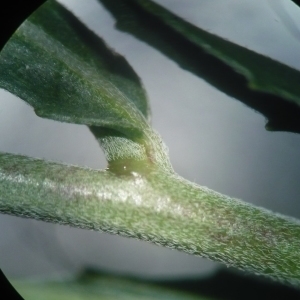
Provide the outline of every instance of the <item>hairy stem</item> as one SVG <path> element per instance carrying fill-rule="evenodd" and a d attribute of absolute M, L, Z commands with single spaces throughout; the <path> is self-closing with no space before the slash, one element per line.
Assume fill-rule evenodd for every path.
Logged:
<path fill-rule="evenodd" d="M 272 213 L 264 209 L 255 207 L 191 183 L 174 174 L 156 169 L 149 170 L 148 174 L 130 171 L 119 174 L 108 171 L 100 171 L 52 163 L 20 156 L 0 153 L 0 212 L 9 214 L 78 227 L 104 231 L 140 239 L 208 258 L 245 270 L 268 276 L 278 280 L 295 284 L 300 284 L 300 223 L 296 220 Z"/>

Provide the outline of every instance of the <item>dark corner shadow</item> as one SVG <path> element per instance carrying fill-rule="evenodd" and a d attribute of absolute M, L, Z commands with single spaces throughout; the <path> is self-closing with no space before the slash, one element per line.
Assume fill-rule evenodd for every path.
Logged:
<path fill-rule="evenodd" d="M 300 0 L 292 0 L 296 5 L 300 6 Z"/>
<path fill-rule="evenodd" d="M 1 270 L 0 268 L 0 299 L 19 300 L 24 300 L 14 288 Z"/>
<path fill-rule="evenodd" d="M 222 92 L 240 101 L 266 117 L 268 121 L 266 127 L 270 130 L 295 132 L 300 134 L 300 107 L 279 97 L 270 94 L 254 91 L 248 88 L 246 79 L 220 60 L 213 56 L 207 53 L 200 47 L 190 41 L 167 25 L 157 17 L 153 16 L 134 2 L 130 0 L 122 0 L 121 2 L 116 0 L 98 0 L 113 16 L 117 21 L 116 26 L 119 30 L 127 32 L 144 42 L 155 48 L 178 64 L 182 68 L 202 78 Z"/>
<path fill-rule="evenodd" d="M 1 1 L 0 8 L 0 26 L 1 30 L 0 37 L 0 51 L 12 35 L 30 14 L 34 12 L 37 8 L 43 4 L 47 0 L 33 0 L 29 1 L 19 0 L 14 0 L 10 1 Z"/>
<path fill-rule="evenodd" d="M 203 279 L 196 279 L 160 282 L 161 285 L 177 290 L 189 292 L 192 294 L 210 297 L 216 300 L 247 300 L 286 299 L 292 300 L 300 299 L 300 291 L 292 287 L 281 284 L 264 278 L 247 275 L 227 270 L 228 269 L 221 269 L 211 276 Z"/>

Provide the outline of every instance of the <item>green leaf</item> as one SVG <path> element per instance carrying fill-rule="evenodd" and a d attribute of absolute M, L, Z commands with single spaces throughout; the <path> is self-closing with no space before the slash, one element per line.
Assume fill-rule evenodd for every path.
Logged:
<path fill-rule="evenodd" d="M 267 125 L 268 129 L 300 132 L 300 72 L 287 66 L 224 39 L 192 25 L 150 0 L 99 0 L 113 15 L 117 21 L 116 28 L 130 33 L 154 47 L 176 62 L 183 68 L 204 79 L 209 83 L 230 96 L 239 100 L 265 115 L 269 120 Z"/>
<path fill-rule="evenodd" d="M 147 126 L 146 121 L 149 117 L 149 106 L 145 92 L 138 77 L 123 57 L 110 50 L 102 40 L 89 30 L 62 6 L 54 1 L 48 1 L 24 22 L 12 37 L 1 52 L 0 61 L 0 86 L 21 98 L 32 106 L 38 116 L 59 121 L 111 128 L 132 136 L 141 135 Z"/>
<path fill-rule="evenodd" d="M 299 291 L 290 287 L 268 281 L 263 281 L 250 276 L 241 276 L 232 272 L 222 269 L 210 276 L 197 278 L 176 279 L 148 280 L 126 276 L 118 276 L 96 270 L 88 269 L 75 277 L 47 280 L 12 280 L 14 285 L 26 299 L 43 299 L 47 300 L 58 299 L 70 299 L 74 300 L 95 299 L 164 299 L 172 300 L 191 299 L 205 300 L 214 299 L 244 299 L 249 300 L 255 299 L 260 300 L 265 299 L 266 293 L 271 298 L 295 300 L 299 298 Z"/>
<path fill-rule="evenodd" d="M 117 169 L 113 165 L 115 161 L 122 161 L 123 166 L 134 159 L 145 164 L 160 165 L 167 169 L 172 170 L 165 147 L 160 138 L 151 128 L 148 122 L 149 118 L 149 106 L 146 95 L 139 78 L 123 57 L 117 54 L 107 47 L 103 41 L 81 23 L 69 12 L 55 1 L 49 0 L 24 22 L 5 46 L 0 55 L 0 86 L 21 98 L 34 107 L 35 112 L 38 116 L 60 121 L 88 125 L 103 148 L 111 168 Z"/>
<path fill-rule="evenodd" d="M 132 278 L 121 277 L 89 271 L 86 271 L 78 277 L 62 280 L 42 281 L 16 280 L 12 282 L 15 287 L 25 299 L 36 300 L 44 299 L 45 300 L 97 300 L 114 300 L 118 299 L 139 300 L 161 299 L 166 300 L 196 300 L 208 300 L 212 298 L 193 296 L 187 292 L 175 291 L 169 288 L 163 287 L 157 284 Z"/>

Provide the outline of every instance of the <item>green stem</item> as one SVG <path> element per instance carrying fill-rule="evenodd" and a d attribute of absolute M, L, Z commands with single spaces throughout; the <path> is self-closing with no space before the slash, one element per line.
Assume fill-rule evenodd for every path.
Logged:
<path fill-rule="evenodd" d="M 0 158 L 0 212 L 25 217 L 96 230 L 100 230 L 153 242 L 157 244 L 202 256 L 245 270 L 268 276 L 281 281 L 300 285 L 300 223 L 296 220 L 272 213 L 262 208 L 258 208 L 215 192 L 207 188 L 201 187 L 187 181 L 175 174 L 156 168 L 143 175 L 130 170 L 124 175 L 116 174 L 110 171 L 100 171 L 52 163 L 15 155 L 1 153 Z"/>

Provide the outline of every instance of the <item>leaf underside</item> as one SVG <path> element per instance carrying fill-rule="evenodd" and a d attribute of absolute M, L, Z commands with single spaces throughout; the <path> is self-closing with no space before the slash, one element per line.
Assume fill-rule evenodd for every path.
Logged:
<path fill-rule="evenodd" d="M 71 13 L 55 1 L 50 0 L 28 18 L 20 27 L 2 50 L 0 58 L 0 86 L 21 98 L 33 107 L 38 116 L 60 121 L 114 129 L 129 135 L 140 135 L 143 127 L 147 127 L 146 120 L 149 120 L 149 106 L 146 94 L 138 77 L 124 58 L 108 48 L 104 42 L 75 18 Z"/>

